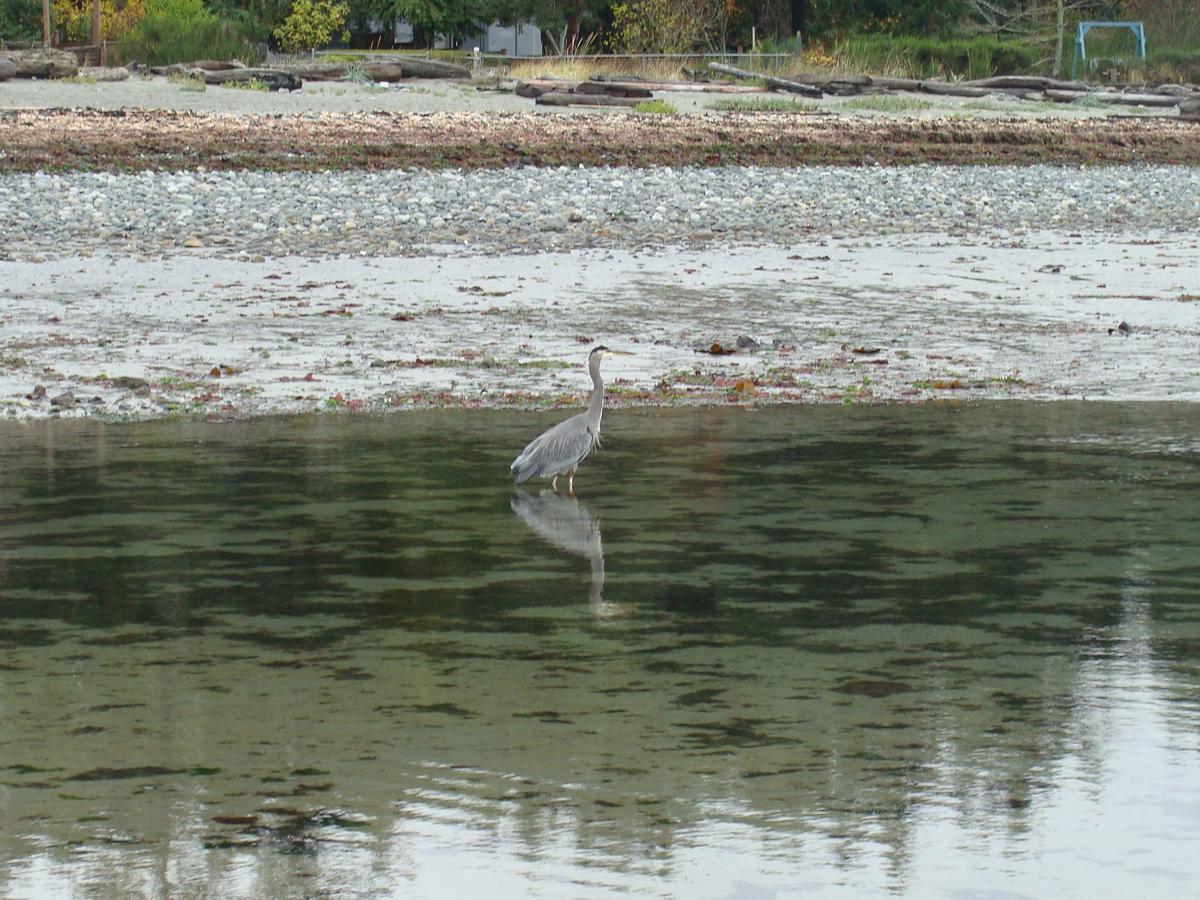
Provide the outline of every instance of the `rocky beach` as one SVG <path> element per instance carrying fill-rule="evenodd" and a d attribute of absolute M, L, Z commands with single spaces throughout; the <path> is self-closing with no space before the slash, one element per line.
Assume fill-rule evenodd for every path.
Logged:
<path fill-rule="evenodd" d="M 163 80 L 155 94 L 140 82 L 76 86 L 80 108 L 59 107 L 71 85 L 25 83 L 0 85 L 0 279 L 0 417 L 216 417 L 437 406 L 531 407 L 576 404 L 585 382 L 580 365 L 590 343 L 627 347 L 639 355 L 613 371 L 615 403 L 648 405 L 903 402 L 1011 397 L 1166 400 L 1200 398 L 1200 262 L 1200 182 L 1194 126 L 1166 116 L 999 116 L 942 109 L 939 115 L 793 114 L 699 111 L 684 115 L 513 111 L 511 101 L 443 85 L 405 94 L 352 86 L 291 94 L 209 89 L 205 103 L 231 95 L 229 113 L 186 107 L 194 99 Z M 123 95 L 143 106 L 112 106 Z"/>

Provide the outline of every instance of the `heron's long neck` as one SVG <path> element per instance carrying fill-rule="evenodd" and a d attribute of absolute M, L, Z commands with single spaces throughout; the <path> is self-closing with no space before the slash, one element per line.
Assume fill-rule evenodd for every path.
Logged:
<path fill-rule="evenodd" d="M 593 383 L 593 388 L 588 408 L 588 424 L 594 434 L 598 432 L 603 410 L 603 384 L 599 371 L 599 361 L 597 360 L 588 365 Z"/>

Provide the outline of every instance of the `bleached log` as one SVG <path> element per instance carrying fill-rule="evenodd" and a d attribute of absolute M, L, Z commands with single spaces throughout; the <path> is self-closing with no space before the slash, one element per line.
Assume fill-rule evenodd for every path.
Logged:
<path fill-rule="evenodd" d="M 743 78 L 759 79 L 765 82 L 768 88 L 782 90 L 812 98 L 821 98 L 825 93 L 818 87 L 772 76 L 757 72 L 740 69 L 736 67 L 718 63 L 709 63 L 709 69 Z"/>
<path fill-rule="evenodd" d="M 634 107 L 645 101 L 633 98 L 617 97 L 573 93 L 558 91 L 543 93 L 535 99 L 535 104 L 559 107 L 582 106 L 599 107 Z"/>
<path fill-rule="evenodd" d="M 1067 103 L 1074 102 L 1085 97 L 1096 102 L 1113 104 L 1161 108 L 1174 107 L 1180 105 L 1180 97 L 1168 95 L 1124 93 L 1113 91 L 1081 91 L 1047 90 L 1044 95 L 1052 101 Z"/>

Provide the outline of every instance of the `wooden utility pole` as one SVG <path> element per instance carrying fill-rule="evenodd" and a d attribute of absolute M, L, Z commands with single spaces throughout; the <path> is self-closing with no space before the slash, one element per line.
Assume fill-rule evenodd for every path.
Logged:
<path fill-rule="evenodd" d="M 101 11 L 100 0 L 93 0 L 92 17 L 92 39 L 97 48 L 97 64 L 103 66 L 104 64 L 104 57 L 101 33 Z"/>
<path fill-rule="evenodd" d="M 1065 24 L 1064 0 L 1057 0 L 1055 38 L 1054 67 L 1053 75 L 1058 78 L 1061 74 L 1062 68 L 1062 61 Z"/>

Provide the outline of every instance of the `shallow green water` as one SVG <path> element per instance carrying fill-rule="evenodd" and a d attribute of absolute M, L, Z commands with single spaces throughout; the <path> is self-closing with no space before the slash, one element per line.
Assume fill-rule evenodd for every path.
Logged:
<path fill-rule="evenodd" d="M 834 897 L 1193 896 L 1200 828 L 1200 410 L 1194 405 L 1041 405 L 610 413 L 605 448 L 580 469 L 577 500 L 509 490 L 507 462 L 549 418 L 506 414 L 433 414 L 119 427 L 60 422 L 0 430 L 0 884 L 7 895 L 296 896 L 571 896 Z"/>

